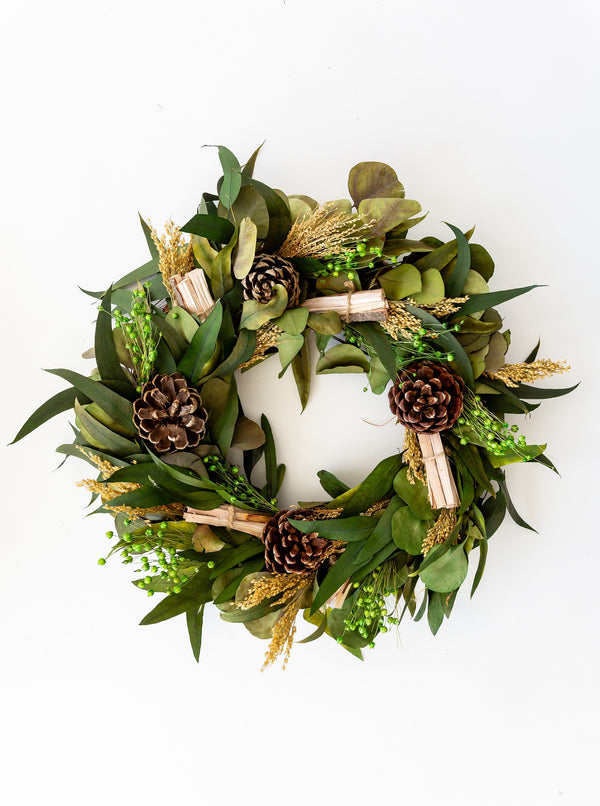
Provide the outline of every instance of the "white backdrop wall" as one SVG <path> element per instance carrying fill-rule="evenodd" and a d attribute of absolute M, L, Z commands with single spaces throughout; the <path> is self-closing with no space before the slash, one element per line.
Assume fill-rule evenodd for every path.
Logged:
<path fill-rule="evenodd" d="M 444 219 L 476 231 L 497 261 L 493 289 L 539 282 L 548 286 L 502 307 L 514 337 L 510 357 L 519 361 L 542 335 L 542 356 L 569 359 L 581 386 L 571 397 L 545 403 L 525 427 L 533 441 L 550 441 L 549 451 L 563 477 L 531 465 L 510 469 L 509 482 L 519 509 L 540 533 L 524 532 L 507 521 L 490 545 L 487 574 L 472 602 L 464 590 L 435 640 L 423 624 L 406 623 L 359 663 L 327 639 L 295 649 L 287 672 L 259 672 L 265 645 L 208 612 L 200 666 L 193 663 L 182 618 L 146 629 L 135 625 L 152 604 L 129 583 L 130 573 L 116 561 L 100 569 L 95 560 L 106 551 L 108 519 L 83 517 L 88 495 L 74 484 L 88 471 L 71 461 L 57 472 L 56 446 L 70 439 L 67 418 L 58 418 L 16 446 L 2 449 L 2 509 L 0 797 L 9 806 L 185 802 L 320 803 L 577 804 L 596 803 L 598 638 L 597 415 L 597 363 L 598 8 L 595 2 L 441 2 L 266 0 L 226 3 L 108 1 L 96 4 L 58 0 L 15 4 L 2 12 L 1 249 L 5 295 L 1 318 L 2 445 L 10 441 L 29 412 L 63 385 L 41 367 L 88 368 L 79 355 L 91 344 L 94 309 L 76 287 L 99 289 L 147 259 L 136 211 L 160 225 L 169 216 L 182 224 L 219 175 L 216 153 L 201 144 L 225 143 L 243 159 L 266 138 L 257 173 L 268 183 L 322 199 L 343 197 L 348 168 L 365 158 L 389 162 L 430 215 L 418 232 L 445 237 Z M 301 418 L 291 377 L 277 383 L 270 362 L 241 381 L 249 415 L 266 411 L 276 430 L 280 458 L 290 467 L 281 500 L 288 502 L 317 495 L 316 471 L 325 466 L 352 482 L 401 443 L 401 434 L 387 419 L 385 399 L 362 393 L 362 378 L 321 377 Z"/>

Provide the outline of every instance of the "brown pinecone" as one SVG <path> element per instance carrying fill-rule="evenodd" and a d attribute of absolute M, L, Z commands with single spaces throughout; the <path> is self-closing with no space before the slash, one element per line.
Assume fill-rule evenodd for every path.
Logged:
<path fill-rule="evenodd" d="M 252 267 L 245 278 L 241 280 L 244 291 L 244 300 L 252 299 L 264 304 L 270 301 L 274 296 L 273 285 L 278 284 L 285 286 L 288 296 L 288 307 L 295 307 L 299 304 L 301 288 L 300 283 L 300 276 L 289 261 L 276 255 L 260 254 L 255 257 Z"/>
<path fill-rule="evenodd" d="M 323 554 L 329 541 L 319 537 L 317 533 L 303 534 L 290 524 L 288 518 L 303 520 L 310 520 L 313 516 L 310 510 L 296 509 L 286 509 L 279 512 L 266 523 L 261 537 L 265 545 L 265 564 L 268 570 L 276 574 L 291 573 L 305 573 L 315 570 L 323 560 Z"/>
<path fill-rule="evenodd" d="M 462 412 L 464 383 L 462 379 L 446 365 L 425 361 L 419 361 L 408 366 L 399 372 L 395 383 L 390 389 L 388 394 L 391 411 L 406 428 L 419 432 L 435 433 L 452 427 Z"/>
<path fill-rule="evenodd" d="M 185 377 L 179 372 L 168 375 L 155 375 L 152 380 L 144 384 L 141 395 L 133 404 L 134 412 L 133 420 L 141 437 L 152 444 L 158 452 L 162 453 L 176 449 L 181 450 L 197 446 L 206 432 L 207 411 L 201 406 L 201 397 L 196 389 L 188 387 Z"/>

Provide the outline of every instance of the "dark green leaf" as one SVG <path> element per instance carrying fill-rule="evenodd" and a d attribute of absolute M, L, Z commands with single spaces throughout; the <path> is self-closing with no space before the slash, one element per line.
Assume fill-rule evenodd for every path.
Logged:
<path fill-rule="evenodd" d="M 330 569 L 323 581 L 316 592 L 310 612 L 314 614 L 339 588 L 343 584 L 348 580 L 352 573 L 352 568 L 353 562 L 358 553 L 362 548 L 363 544 L 359 543 L 348 546 Z"/>
<path fill-rule="evenodd" d="M 275 252 L 282 244 L 291 227 L 291 219 L 289 210 L 284 200 L 272 188 L 245 175 L 245 181 L 256 189 L 265 201 L 269 215 L 269 229 L 263 245 L 263 251 L 268 254 Z"/>
<path fill-rule="evenodd" d="M 521 399 L 549 399 L 559 397 L 567 394 L 575 390 L 580 384 L 578 383 L 573 386 L 561 388 L 539 388 L 521 383 L 515 388 L 511 388 L 515 395 Z"/>
<path fill-rule="evenodd" d="M 443 621 L 444 613 L 442 603 L 442 597 L 439 593 L 430 591 L 428 597 L 428 603 L 427 616 L 430 629 L 433 635 L 436 635 Z"/>
<path fill-rule="evenodd" d="M 343 510 L 342 516 L 356 515 L 364 511 L 374 503 L 385 498 L 388 493 L 392 490 L 394 478 L 402 465 L 402 456 L 397 454 L 382 460 L 364 480 Z"/>
<path fill-rule="evenodd" d="M 14 444 L 21 439 L 58 414 L 73 408 L 77 394 L 77 390 L 73 388 L 68 388 L 54 395 L 37 409 L 26 421 L 10 444 Z M 88 402 L 90 399 L 80 395 L 82 401 Z"/>
<path fill-rule="evenodd" d="M 507 509 L 511 517 L 515 523 L 523 528 L 536 532 L 538 531 L 528 524 L 518 513 L 510 497 L 505 479 L 499 482 L 500 488 L 505 497 Z"/>
<path fill-rule="evenodd" d="M 378 323 L 370 322 L 356 323 L 352 325 L 353 329 L 357 331 L 367 343 L 371 356 L 377 356 L 385 368 L 391 380 L 395 381 L 397 372 L 395 354 L 389 340 Z"/>
<path fill-rule="evenodd" d="M 239 411 L 239 406 L 236 383 L 234 377 L 232 377 L 229 384 L 229 389 L 224 411 L 212 427 L 211 431 L 214 440 L 222 454 L 225 457 L 231 445 Z"/>
<path fill-rule="evenodd" d="M 540 285 L 529 285 L 531 286 L 522 287 L 501 291 L 478 294 L 472 294 L 466 302 L 460 307 L 460 314 L 466 314 L 491 308 L 528 292 L 537 287 L 543 287 Z"/>
<path fill-rule="evenodd" d="M 266 476 L 265 494 L 268 499 L 272 499 L 276 497 L 278 490 L 278 468 L 277 464 L 275 446 L 272 430 L 267 417 L 263 414 L 261 417 L 261 426 L 265 436 L 265 442 L 264 449 Z"/>
<path fill-rule="evenodd" d="M 48 372 L 63 378 L 70 383 L 86 397 L 98 404 L 110 418 L 116 422 L 127 434 L 138 435 L 133 423 L 133 408 L 130 402 L 114 392 L 105 385 L 67 369 L 49 369 Z"/>
<path fill-rule="evenodd" d="M 134 442 L 121 435 L 102 423 L 93 416 L 76 400 L 74 406 L 78 425 L 84 438 L 88 444 L 113 455 L 123 457 L 139 451 L 139 446 Z"/>
<path fill-rule="evenodd" d="M 349 490 L 350 488 L 331 473 L 325 470 L 321 470 L 317 474 L 320 481 L 321 485 L 327 494 L 334 498 Z"/>
<path fill-rule="evenodd" d="M 480 553 L 478 565 L 471 589 L 470 596 L 472 598 L 476 590 L 479 585 L 483 575 L 486 563 L 488 548 L 487 540 L 480 540 L 478 543 Z"/>
<path fill-rule="evenodd" d="M 242 168 L 242 172 L 245 176 L 252 177 L 257 157 L 265 141 L 256 149 L 248 160 Z"/>
<path fill-rule="evenodd" d="M 192 384 L 196 385 L 202 377 L 214 353 L 223 316 L 223 306 L 218 300 L 212 311 L 196 332 L 190 345 L 178 364 L 178 370 L 191 380 Z"/>
<path fill-rule="evenodd" d="M 233 153 L 227 147 L 221 146 L 217 146 L 220 160 L 223 171 L 223 181 L 220 187 L 219 194 L 220 201 L 229 210 L 236 199 L 241 188 L 242 180 L 240 163 Z"/>
<path fill-rule="evenodd" d="M 292 369 L 303 412 L 308 401 L 310 388 L 311 375 L 309 346 L 305 338 L 302 348 L 292 361 Z"/>
<path fill-rule="evenodd" d="M 415 517 L 423 521 L 428 521 L 433 518 L 434 514 L 430 504 L 427 489 L 423 483 L 416 478 L 413 485 L 408 479 L 408 467 L 403 467 L 398 471 L 393 480 L 393 486 L 395 491 L 398 495 L 408 506 Z"/>
<path fill-rule="evenodd" d="M 289 522 L 301 532 L 305 534 L 315 532 L 326 539 L 350 542 L 362 541 L 369 536 L 377 524 L 377 519 L 366 516 L 355 516 L 351 517 L 344 517 L 322 520 L 297 520 L 289 517 Z"/>
<path fill-rule="evenodd" d="M 449 297 L 458 297 L 463 290 L 471 264 L 471 254 L 468 242 L 461 230 L 451 224 L 447 224 L 455 234 L 457 243 L 457 256 L 455 265 L 445 280 L 446 295 Z"/>
<path fill-rule="evenodd" d="M 173 358 L 177 363 L 181 358 L 189 345 L 179 331 L 175 328 L 164 318 L 155 314 L 152 319 L 154 325 L 159 332 L 162 338 L 166 343 Z"/>
<path fill-rule="evenodd" d="M 404 550 L 411 555 L 420 555 L 422 552 L 422 545 L 427 533 L 427 522 L 420 519 L 413 514 L 408 506 L 400 506 L 393 516 L 392 523 L 392 537 L 395 545 Z"/>
<path fill-rule="evenodd" d="M 524 360 L 524 363 L 532 363 L 536 358 L 538 354 L 540 347 L 540 341 L 539 338 L 536 345 L 529 354 Z"/>
<path fill-rule="evenodd" d="M 201 648 L 203 621 L 205 602 L 198 607 L 197 604 L 186 611 L 186 618 L 188 633 L 194 657 L 198 663 Z"/>
<path fill-rule="evenodd" d="M 235 231 L 235 227 L 227 220 L 216 215 L 198 214 L 191 218 L 180 230 L 184 232 L 204 237 L 213 242 L 219 244 L 224 244 L 229 242 Z"/>
<path fill-rule="evenodd" d="M 125 377 L 129 379 L 122 367 L 118 357 L 113 338 L 111 308 L 111 301 L 112 287 L 109 287 L 102 299 L 101 304 L 102 309 L 98 313 L 95 332 L 95 357 L 98 371 L 102 380 L 121 380 Z"/>
<path fill-rule="evenodd" d="M 396 496 L 394 496 L 384 511 L 382 516 L 378 519 L 375 527 L 371 534 L 366 541 L 363 547 L 356 556 L 353 564 L 363 566 L 368 563 L 386 547 L 392 549 L 387 553 L 391 553 L 395 549 L 395 545 L 392 539 L 392 527 L 393 519 L 401 507 L 403 502 Z"/>
<path fill-rule="evenodd" d="M 422 581 L 428 589 L 441 593 L 446 593 L 458 589 L 466 577 L 468 569 L 468 563 L 463 546 L 459 544 L 448 549 L 444 554 L 440 555 L 438 548 L 431 549 L 428 556 L 432 555 L 434 559 L 425 569 L 421 568 L 420 575 Z"/>

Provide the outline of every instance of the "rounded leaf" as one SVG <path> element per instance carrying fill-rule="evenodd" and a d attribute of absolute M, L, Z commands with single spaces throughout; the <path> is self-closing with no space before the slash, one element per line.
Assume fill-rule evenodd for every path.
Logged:
<path fill-rule="evenodd" d="M 414 515 L 408 506 L 402 506 L 394 514 L 392 518 L 392 538 L 394 542 L 399 548 L 405 550 L 409 555 L 421 555 L 422 545 L 427 533 L 427 523 Z"/>
<path fill-rule="evenodd" d="M 444 282 L 441 273 L 437 270 L 432 268 L 425 271 L 421 274 L 422 290 L 413 296 L 414 299 L 417 303 L 430 305 L 441 301 L 445 295 L 445 291 Z"/>
<path fill-rule="evenodd" d="M 412 485 L 408 479 L 408 467 L 403 467 L 396 475 L 394 479 L 393 486 L 395 491 L 402 500 L 407 504 L 414 515 L 424 521 L 428 521 L 432 519 L 434 515 L 433 510 L 429 501 L 427 489 L 418 479 Z"/>
<path fill-rule="evenodd" d="M 421 579 L 428 589 L 436 592 L 447 593 L 458 589 L 466 577 L 468 569 L 468 562 L 462 545 L 458 545 L 449 549 L 437 560 L 433 562 L 420 573 Z"/>
<path fill-rule="evenodd" d="M 359 163 L 350 170 L 348 182 L 348 188 L 356 208 L 363 199 L 379 197 L 404 198 L 404 188 L 400 182 L 394 169 L 382 162 L 369 161 Z"/>

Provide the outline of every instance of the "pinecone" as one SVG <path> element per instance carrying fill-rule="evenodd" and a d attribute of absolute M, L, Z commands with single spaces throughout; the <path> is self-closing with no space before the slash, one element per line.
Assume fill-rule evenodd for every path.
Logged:
<path fill-rule="evenodd" d="M 285 286 L 288 296 L 288 307 L 296 307 L 299 303 L 301 290 L 300 285 L 300 276 L 289 261 L 276 255 L 260 254 L 255 257 L 252 267 L 245 278 L 241 280 L 244 290 L 244 300 L 252 299 L 264 304 L 274 298 L 274 285 L 279 284 Z"/>
<path fill-rule="evenodd" d="M 448 366 L 427 361 L 414 362 L 399 372 L 395 383 L 390 389 L 388 394 L 391 411 L 406 428 L 419 432 L 435 433 L 452 427 L 462 412 L 464 383 L 461 377 L 452 371 Z"/>
<path fill-rule="evenodd" d="M 144 384 L 141 395 L 133 404 L 134 412 L 133 421 L 141 437 L 152 444 L 157 451 L 162 453 L 176 449 L 181 450 L 197 446 L 206 432 L 207 411 L 201 406 L 201 397 L 196 389 L 188 387 L 185 377 L 179 372 L 168 375 L 155 375 L 152 380 Z"/>
<path fill-rule="evenodd" d="M 315 570 L 322 562 L 325 549 L 329 541 L 319 537 L 317 533 L 303 534 L 290 524 L 288 518 L 303 520 L 310 520 L 312 516 L 311 510 L 295 509 L 286 509 L 279 512 L 266 523 L 261 537 L 265 545 L 265 564 L 268 570 L 276 574 L 291 573 L 305 573 Z"/>

